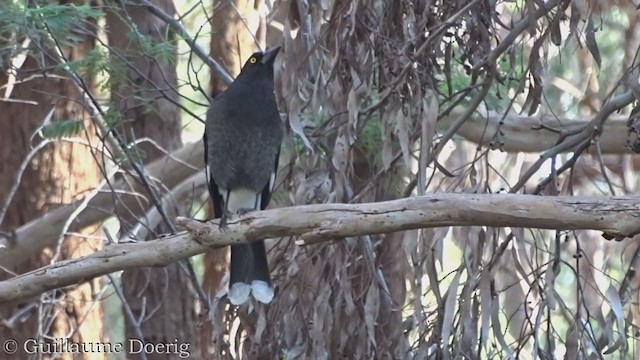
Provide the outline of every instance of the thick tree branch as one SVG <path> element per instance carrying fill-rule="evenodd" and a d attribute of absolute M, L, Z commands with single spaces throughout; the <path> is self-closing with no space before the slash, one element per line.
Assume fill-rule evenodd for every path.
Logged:
<path fill-rule="evenodd" d="M 0 304 L 26 299 L 48 290 L 76 284 L 94 277 L 125 269 L 143 266 L 162 266 L 206 251 L 209 246 L 219 246 L 253 241 L 258 239 L 297 235 L 307 244 L 353 236 L 384 233 L 411 229 L 450 226 L 469 226 L 522 227 L 564 230 L 591 229 L 601 231 L 610 236 L 620 239 L 640 233 L 640 196 L 600 197 L 547 197 L 527 195 L 515 195 L 439 194 L 377 203 L 359 204 L 327 204 L 282 208 L 252 213 L 230 220 L 228 230 L 221 232 L 216 223 L 204 223 L 184 218 L 178 218 L 178 224 L 190 232 L 146 242 L 111 245 L 102 250 L 82 258 L 64 261 L 0 282 Z"/>
<path fill-rule="evenodd" d="M 21 263 L 32 256 L 45 247 L 53 246 L 60 236 L 60 232 L 64 225 L 79 207 L 83 206 L 85 199 L 81 199 L 75 203 L 61 207 L 47 214 L 41 218 L 28 223 L 15 230 L 13 236 L 3 239 L 0 235 L 0 267 L 10 268 Z M 102 221 L 113 215 L 118 211 L 136 206 L 142 200 L 130 188 L 129 184 L 138 182 L 121 180 L 113 184 L 113 188 L 118 192 L 114 195 L 107 185 L 92 198 L 72 223 L 69 231 L 75 231 L 94 223 Z M 149 164 L 144 171 L 150 179 L 158 179 L 168 188 L 172 188 L 197 172 L 203 167 L 203 148 L 201 142 L 186 145 L 186 146 L 166 157 Z M 146 193 L 141 187 L 138 192 Z"/>
<path fill-rule="evenodd" d="M 558 143 L 559 138 L 565 134 L 574 134 L 567 136 L 566 140 L 570 141 L 578 137 L 580 132 L 589 122 L 578 120 L 559 119 L 552 116 L 532 116 L 510 115 L 501 123 L 502 114 L 492 114 L 487 118 L 476 116 L 469 118 L 458 130 L 457 134 L 474 143 L 501 149 L 507 152 L 543 152 L 552 148 Z M 626 142 L 628 128 L 627 123 L 628 117 L 616 116 L 608 119 L 600 136 L 599 141 L 602 153 L 615 154 L 632 153 Z M 456 119 L 457 113 L 453 113 L 437 122 L 437 128 L 441 131 L 446 130 Z M 499 129 L 502 135 L 496 137 L 495 135 Z M 572 146 L 569 151 L 575 150 L 576 146 Z"/>
<path fill-rule="evenodd" d="M 61 207 L 41 218 L 33 221 L 15 230 L 15 235 L 10 239 L 0 237 L 0 266 L 9 268 L 24 261 L 42 249 L 55 244 L 66 221 L 83 203 L 83 199 L 75 203 Z M 565 120 L 548 117 L 541 118 L 518 116 L 507 118 L 499 128 L 503 133 L 503 150 L 510 152 L 542 152 L 554 146 L 559 135 L 554 129 L 570 132 L 584 126 L 587 122 Z M 203 150 L 201 142 L 187 145 L 169 156 L 154 162 L 146 167 L 145 173 L 163 183 L 167 188 L 171 188 L 190 177 L 203 166 Z M 113 216 L 115 207 L 110 189 L 105 186 L 88 204 L 75 220 L 70 232 Z M 603 154 L 620 153 L 631 153 L 625 144 L 627 133 L 626 118 L 612 117 L 605 123 L 603 132 L 599 139 L 601 148 Z M 488 145 L 500 124 L 500 116 L 492 116 L 487 119 L 476 117 L 470 118 L 459 130 L 459 134 L 472 142 Z M 122 209 L 132 205 L 138 200 L 134 195 L 117 194 Z M 455 113 L 451 117 L 443 118 L 437 125 L 439 130 L 446 130 L 455 117 Z M 130 191 L 125 182 L 121 181 L 114 184 L 114 189 Z"/>

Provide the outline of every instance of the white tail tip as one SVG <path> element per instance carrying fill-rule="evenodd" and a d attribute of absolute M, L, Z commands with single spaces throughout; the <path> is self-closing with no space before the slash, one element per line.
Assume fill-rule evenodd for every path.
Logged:
<path fill-rule="evenodd" d="M 246 302 L 248 299 L 252 289 L 251 285 L 244 283 L 234 283 L 229 290 L 229 301 L 234 305 L 240 305 Z"/>
<path fill-rule="evenodd" d="M 267 282 L 260 280 L 254 280 L 251 284 L 251 290 L 254 298 L 260 302 L 265 303 L 265 304 L 269 303 L 273 300 L 274 294 L 274 290 Z"/>

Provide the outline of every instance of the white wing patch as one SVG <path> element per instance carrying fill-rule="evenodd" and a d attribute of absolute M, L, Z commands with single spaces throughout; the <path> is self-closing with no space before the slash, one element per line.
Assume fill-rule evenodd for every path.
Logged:
<path fill-rule="evenodd" d="M 227 204 L 227 210 L 234 214 L 241 209 L 260 209 L 260 197 L 258 193 L 254 190 L 246 188 L 237 188 L 239 189 L 234 189 L 228 192 L 228 199 L 225 199 L 225 203 Z M 224 198 L 227 194 L 226 189 L 223 195 Z"/>
<path fill-rule="evenodd" d="M 276 171 L 272 172 L 270 177 L 269 184 L 269 190 L 272 194 L 273 193 L 275 185 L 276 175 Z"/>

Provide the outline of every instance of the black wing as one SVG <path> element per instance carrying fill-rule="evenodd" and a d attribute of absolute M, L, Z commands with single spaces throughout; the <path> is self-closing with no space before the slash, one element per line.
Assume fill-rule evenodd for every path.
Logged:
<path fill-rule="evenodd" d="M 279 163 L 280 148 L 279 147 L 276 155 L 273 179 L 273 184 L 271 181 L 266 185 L 262 191 L 261 196 L 261 210 L 266 209 L 270 201 L 272 191 L 274 190 L 276 177 Z"/>
<path fill-rule="evenodd" d="M 213 180 L 212 174 L 210 172 L 208 164 L 208 151 L 209 147 L 207 141 L 207 135 L 205 130 L 203 138 L 204 148 L 204 160 L 206 168 L 206 176 L 208 187 L 209 193 L 213 203 L 214 213 L 214 218 L 222 218 L 223 198 L 220 194 L 217 184 Z"/>

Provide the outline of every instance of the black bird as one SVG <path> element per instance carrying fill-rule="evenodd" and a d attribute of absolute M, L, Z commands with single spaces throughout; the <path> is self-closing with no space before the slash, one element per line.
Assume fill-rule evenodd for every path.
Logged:
<path fill-rule="evenodd" d="M 259 209 L 263 211 L 268 205 L 274 185 L 283 133 L 283 127 L 274 93 L 274 61 L 281 47 L 276 47 L 264 52 L 256 52 L 250 57 L 233 83 L 223 92 L 214 98 L 207 113 L 204 137 L 205 159 L 209 192 L 212 199 L 216 218 L 221 218 L 220 227 L 225 228 L 227 217 L 231 214 L 240 214 Z M 268 303 L 273 299 L 274 293 L 267 261 L 264 241 L 260 240 L 249 244 L 235 245 L 231 246 L 231 253 L 229 299 L 232 304 L 238 305 L 247 301 L 251 292 L 259 302 Z"/>

